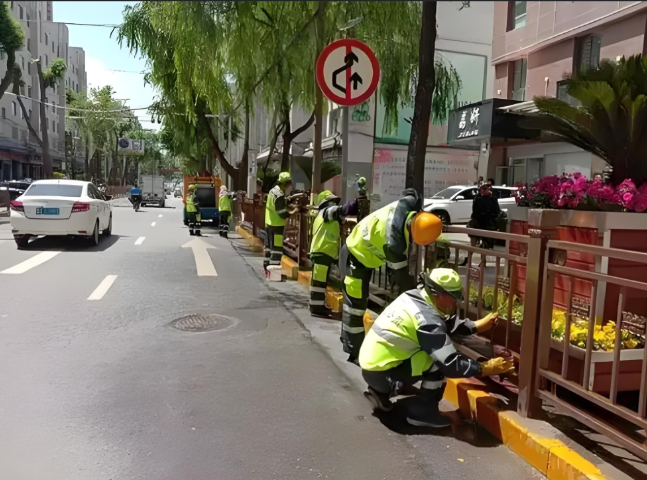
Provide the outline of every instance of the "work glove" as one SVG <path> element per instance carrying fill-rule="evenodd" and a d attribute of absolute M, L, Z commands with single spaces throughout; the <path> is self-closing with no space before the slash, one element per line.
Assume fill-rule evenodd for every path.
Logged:
<path fill-rule="evenodd" d="M 513 361 L 501 357 L 497 357 L 480 363 L 481 369 L 481 376 L 483 377 L 495 375 L 500 375 L 514 370 L 514 365 Z"/>

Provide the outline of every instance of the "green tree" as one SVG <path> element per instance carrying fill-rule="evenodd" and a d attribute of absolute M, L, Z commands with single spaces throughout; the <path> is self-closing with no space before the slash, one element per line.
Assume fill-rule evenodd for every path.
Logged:
<path fill-rule="evenodd" d="M 57 83 L 63 78 L 66 70 L 66 65 L 63 59 L 57 57 L 45 71 L 42 70 L 41 62 L 37 59 L 32 61 L 36 66 L 39 81 L 40 99 L 39 106 L 40 120 L 40 136 L 32 126 L 30 116 L 22 101 L 20 94 L 20 88 L 24 86 L 24 82 L 20 78 L 20 69 L 14 69 L 13 92 L 16 96 L 26 122 L 28 129 L 38 143 L 42 150 L 43 166 L 43 176 L 46 178 L 52 178 L 53 172 L 52 157 L 51 159 L 48 129 L 49 124 L 47 120 L 46 111 L 47 103 L 46 88 L 54 88 Z"/>
<path fill-rule="evenodd" d="M 612 182 L 617 185 L 627 177 L 639 182 L 647 178 L 647 59 L 639 54 L 619 61 L 603 60 L 599 69 L 583 71 L 566 81 L 566 90 L 569 95 L 580 102 L 580 106 L 573 106 L 557 98 L 541 97 L 533 98 L 539 113 L 525 121 L 525 126 L 540 129 L 596 155 L 605 160 L 612 168 Z"/>
<path fill-rule="evenodd" d="M 6 72 L 0 83 L 0 99 L 12 83 L 15 78 L 20 78 L 21 72 L 19 66 L 15 63 L 16 55 L 16 51 L 22 47 L 25 41 L 24 30 L 18 21 L 11 16 L 9 2 L 0 2 L 0 52 L 7 55 L 7 60 L 6 64 L 7 68 Z"/>

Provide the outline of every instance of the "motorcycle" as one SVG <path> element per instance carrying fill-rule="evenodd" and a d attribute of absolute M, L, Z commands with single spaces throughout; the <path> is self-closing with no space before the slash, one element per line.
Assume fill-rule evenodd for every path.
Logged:
<path fill-rule="evenodd" d="M 129 199 L 134 208 L 135 212 L 139 212 L 142 200 L 141 197 L 135 196 L 137 197 L 130 197 Z"/>

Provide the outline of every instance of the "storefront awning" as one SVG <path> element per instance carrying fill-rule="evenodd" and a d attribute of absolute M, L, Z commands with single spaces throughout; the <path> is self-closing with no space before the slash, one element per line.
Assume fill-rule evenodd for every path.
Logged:
<path fill-rule="evenodd" d="M 534 102 L 523 102 L 494 98 L 471 104 L 450 112 L 448 122 L 448 144 L 452 146 L 468 146 L 477 147 L 484 142 L 499 142 L 529 140 L 539 138 L 541 131 L 522 128 L 519 124 L 520 116 L 511 114 L 511 109 L 531 103 L 534 108 Z"/>

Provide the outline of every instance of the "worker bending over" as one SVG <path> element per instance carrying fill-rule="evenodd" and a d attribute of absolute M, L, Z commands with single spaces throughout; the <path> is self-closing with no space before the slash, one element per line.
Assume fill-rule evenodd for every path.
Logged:
<path fill-rule="evenodd" d="M 408 252 L 411 236 L 414 242 L 420 245 L 426 245 L 436 240 L 442 231 L 441 221 L 434 214 L 420 211 L 422 202 L 414 188 L 403 191 L 403 198 L 384 207 L 367 216 L 358 223 L 350 234 L 340 252 L 340 267 L 343 283 L 343 309 L 341 339 L 344 350 L 349 356 L 348 361 L 356 363 L 364 336 L 363 317 L 368 307 L 369 283 L 374 270 L 386 264 L 393 271 L 392 282 L 401 292 L 415 287 L 415 282 L 408 272 Z"/>
<path fill-rule="evenodd" d="M 201 236 L 201 215 L 199 203 L 196 193 L 196 184 L 191 184 L 188 188 L 188 192 L 186 198 L 186 210 L 188 218 L 189 228 L 190 235 L 194 235 Z"/>
<path fill-rule="evenodd" d="M 268 194 L 265 213 L 265 219 L 266 231 L 270 252 L 270 260 L 264 262 L 265 269 L 269 265 L 280 265 L 283 252 L 283 239 L 285 220 L 289 216 L 286 195 L 290 193 L 292 186 L 291 176 L 289 172 L 280 172 L 277 185 L 272 188 Z"/>
<path fill-rule="evenodd" d="M 388 306 L 377 319 L 368 333 L 361 349 L 359 360 L 363 376 L 368 384 L 368 390 L 364 394 L 378 410 L 389 411 L 394 406 L 389 399 L 401 394 L 402 390 L 422 380 L 420 395 L 416 396 L 408 408 L 407 422 L 415 426 L 442 427 L 450 425 L 449 420 L 439 412 L 438 405 L 443 395 L 446 378 L 462 378 L 500 374 L 513 370 L 512 359 L 499 357 L 480 363 L 459 353 L 452 344 L 452 336 L 457 335 L 463 336 L 483 332 L 491 328 L 499 314 L 493 313 L 475 322 L 457 317 L 457 303 L 462 297 L 463 288 L 459 275 L 453 269 L 437 268 L 428 273 L 421 273 L 418 287 L 404 293 Z"/>
<path fill-rule="evenodd" d="M 311 314 L 315 316 L 330 317 L 332 313 L 325 305 L 325 294 L 331 265 L 339 259 L 340 233 L 340 225 L 343 217 L 357 215 L 358 205 L 356 199 L 352 199 L 343 206 L 339 205 L 341 199 L 330 191 L 326 190 L 320 193 L 318 197 L 318 213 L 313 223 L 311 247 L 309 257 L 313 264 L 310 288 L 310 301 L 309 305 Z"/>
<path fill-rule="evenodd" d="M 220 218 L 219 233 L 221 237 L 227 238 L 229 229 L 229 219 L 231 215 L 233 210 L 232 193 L 228 192 L 227 187 L 223 185 L 220 187 L 219 196 L 219 210 Z"/>

